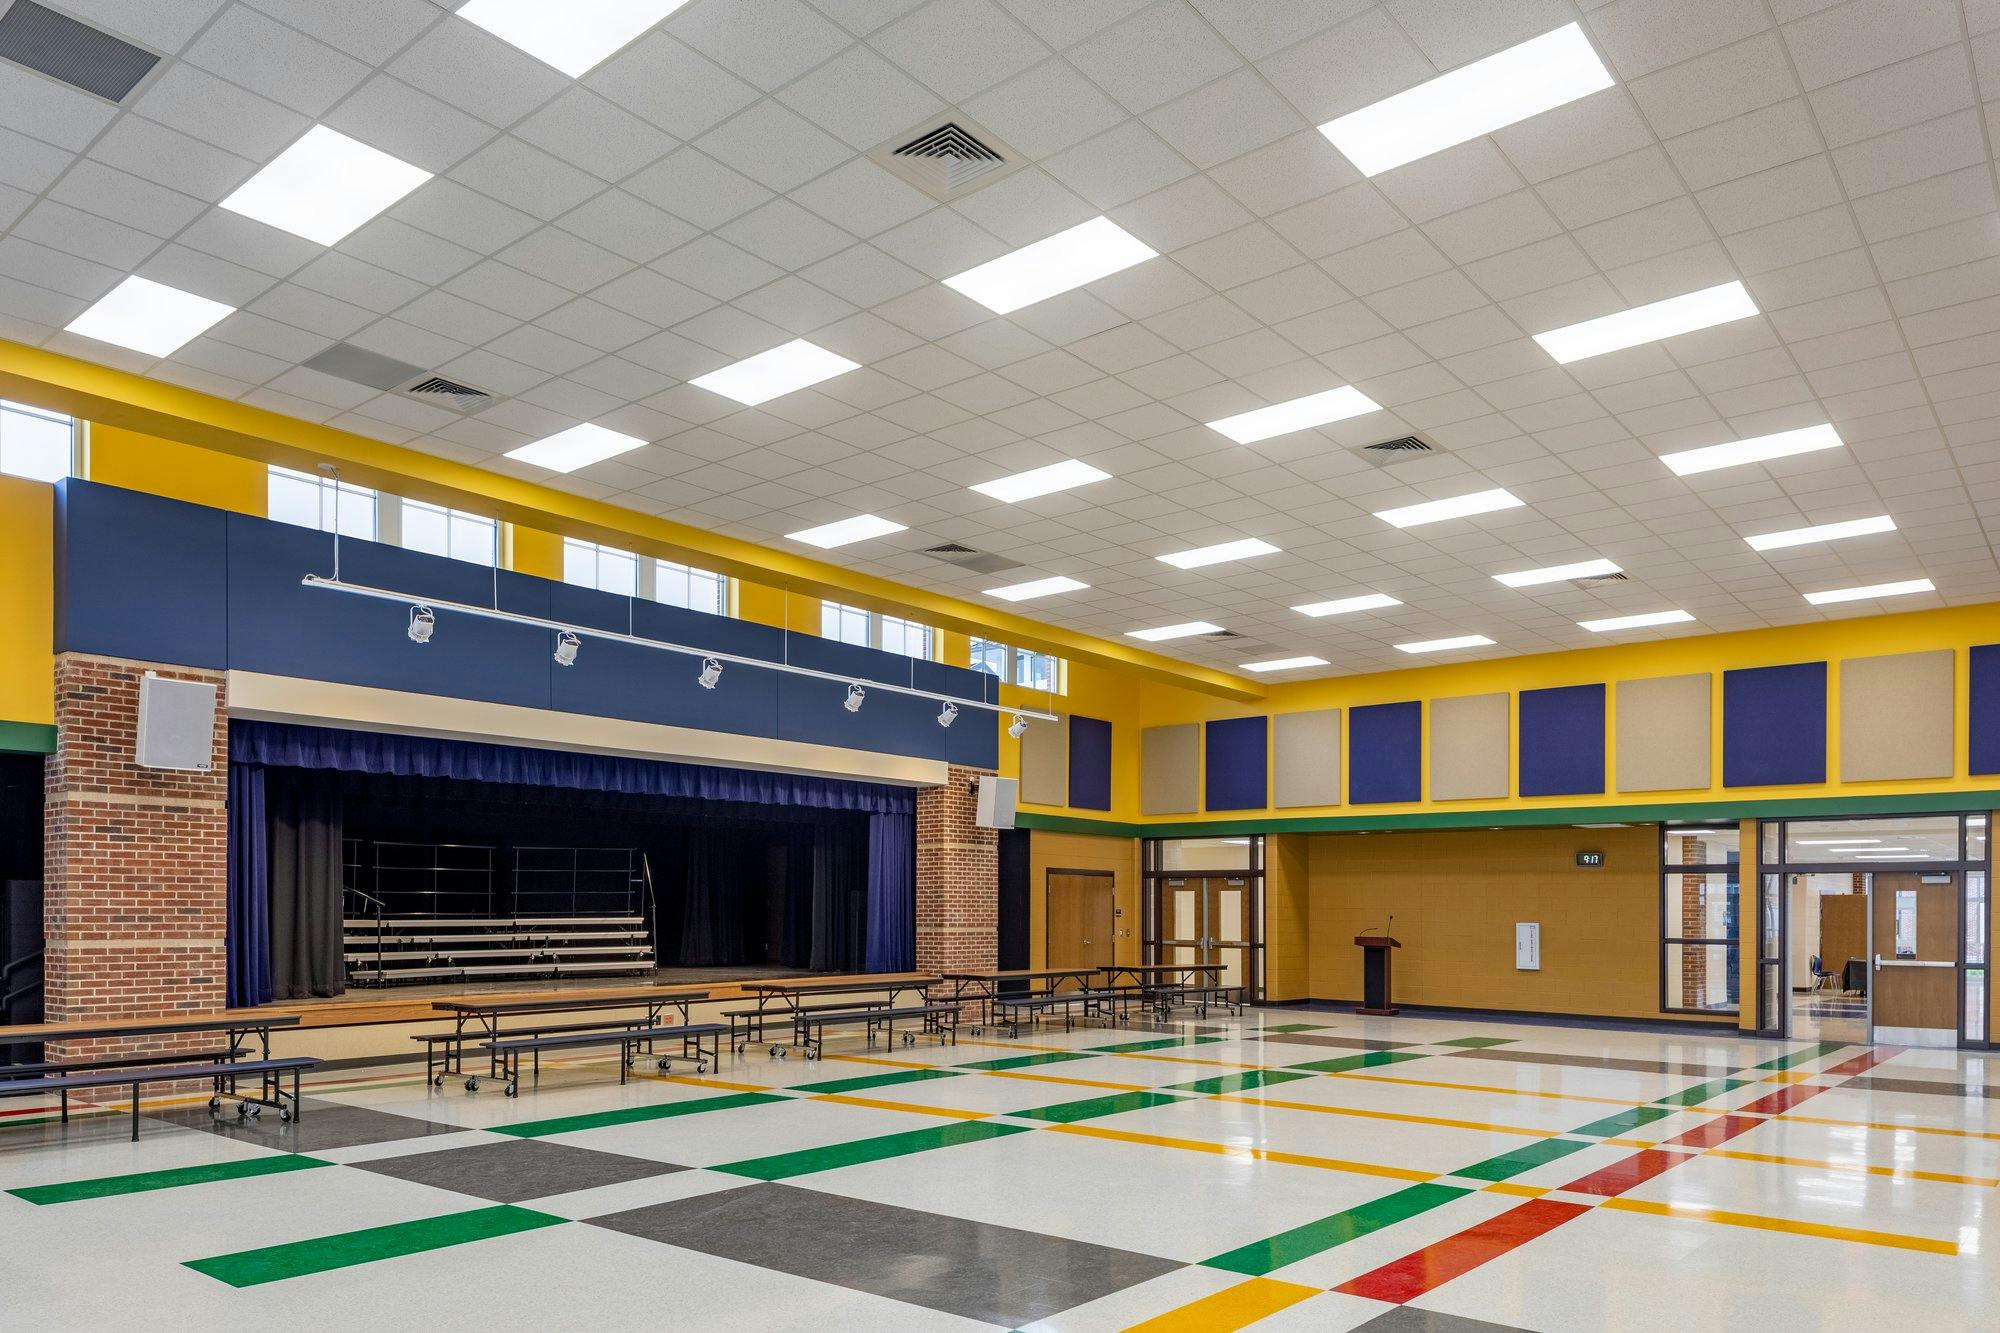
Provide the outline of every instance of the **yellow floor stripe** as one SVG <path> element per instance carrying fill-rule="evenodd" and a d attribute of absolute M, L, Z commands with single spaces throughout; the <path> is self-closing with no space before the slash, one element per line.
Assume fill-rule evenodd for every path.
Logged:
<path fill-rule="evenodd" d="M 1320 1293 L 1318 1289 L 1267 1278 L 1254 1278 L 1127 1328 L 1124 1333 L 1230 1333 Z"/>
<path fill-rule="evenodd" d="M 1552 1191 L 1547 1188 L 1530 1186 L 1507 1182 L 1498 1182 L 1482 1187 L 1482 1191 L 1524 1198 L 1541 1198 Z"/>
<path fill-rule="evenodd" d="M 1805 1082 L 1818 1076 L 1818 1071 L 1790 1070 L 1783 1070 L 1768 1075 L 1761 1081 L 1783 1084 L 1795 1084 Z"/>
<path fill-rule="evenodd" d="M 639 1074 L 635 1071 L 635 1076 L 648 1078 L 663 1082 L 733 1091 L 757 1092 L 782 1090 L 768 1085 L 721 1080 L 697 1076 L 676 1075 Z"/>
<path fill-rule="evenodd" d="M 1412 1181 L 1428 1181 L 1438 1178 L 1436 1173 L 1227 1144 L 1167 1137 L 1081 1124 L 1050 1125 L 1047 1132 L 1065 1133 L 1120 1142 L 1277 1163 L 1307 1166 L 1350 1173 Z"/>
<path fill-rule="evenodd" d="M 930 1063 L 898 1060 L 888 1058 L 830 1053 L 821 1058 L 828 1061 L 837 1061 L 907 1069 L 924 1069 L 941 1067 Z"/>
<path fill-rule="evenodd" d="M 1215 1101 L 1244 1103 L 1283 1109 L 1322 1113 L 1370 1119 L 1518 1135 L 1540 1139 L 1555 1137 L 1560 1131 L 1385 1111 L 1312 1103 L 1303 1103 L 1275 1098 L 1240 1095 L 1218 1095 L 1210 1099 Z"/>
<path fill-rule="evenodd" d="M 1629 1108 L 1635 1105 L 1632 1099 L 1591 1096 L 1572 1093 L 1508 1088 L 1484 1085 L 1363 1074 L 1352 1072 L 1327 1073 L 1326 1077 L 1407 1086 L 1441 1088 L 1507 1096 L 1534 1097 L 1543 1099 L 1612 1105 Z"/>
<path fill-rule="evenodd" d="M 2000 1179 L 1912 1169 L 1893 1166 L 1803 1158 L 1716 1148 L 1708 1151 L 1707 1156 L 1770 1164 L 1875 1175 L 1900 1180 L 1917 1180 L 1973 1186 L 2000 1187 Z"/>
<path fill-rule="evenodd" d="M 2000 1132 L 1978 1131 L 1887 1122 L 1867 1122 L 1803 1115 L 1792 1112 L 1784 1112 L 1774 1118 L 1788 1122 L 1812 1124 L 1845 1128 L 1861 1128 L 1887 1132 L 1906 1132 L 1954 1137 L 2000 1141 Z"/>
<path fill-rule="evenodd" d="M 988 1118 L 992 1112 L 904 1103 L 843 1094 L 822 1094 L 810 1099 L 818 1102 L 960 1119 L 975 1120 Z"/>
<path fill-rule="evenodd" d="M 987 1071 L 974 1071 L 975 1076 L 999 1078 L 1118 1091 L 1151 1091 L 1151 1085 L 1140 1085 L 1075 1078 L 1056 1075 L 1031 1073 L 1026 1071 Z"/>
<path fill-rule="evenodd" d="M 1724 1211 L 1686 1203 L 1660 1202 L 1618 1196 L 1598 1205 L 1607 1209 L 1706 1221 L 1714 1223 L 1953 1256 L 1960 1252 L 1956 1242 L 1909 1235 L 1813 1223 L 1789 1219 Z"/>

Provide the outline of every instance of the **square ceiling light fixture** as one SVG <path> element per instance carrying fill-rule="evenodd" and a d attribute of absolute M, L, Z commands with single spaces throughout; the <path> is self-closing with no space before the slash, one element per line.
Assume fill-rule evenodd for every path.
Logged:
<path fill-rule="evenodd" d="M 504 456 L 563 474 L 641 448 L 647 441 L 591 423 L 583 423 L 508 452 Z"/>
<path fill-rule="evenodd" d="M 1320 131 L 1368 177 L 1378 174 L 1611 87 L 1615 82 L 1578 24 L 1572 23 L 1467 65 L 1319 126 Z"/>
<path fill-rule="evenodd" d="M 1610 560 L 1601 558 L 1551 567 L 1494 575 L 1495 580 L 1510 588 L 1521 588 L 1580 579 L 1605 577 L 1623 572 L 1620 566 Z"/>
<path fill-rule="evenodd" d="M 1809 526 L 1795 529 L 1747 537 L 1746 544 L 1759 551 L 1781 549 L 1812 543 L 1832 541 L 1850 537 L 1896 531 L 1894 518 L 1886 514 L 1867 518 Z"/>
<path fill-rule="evenodd" d="M 1287 401 L 1208 423 L 1210 427 L 1240 444 L 1247 444 L 1382 410 L 1380 406 L 1352 386 L 1341 387 Z"/>
<path fill-rule="evenodd" d="M 1399 528 L 1408 528 L 1460 517 L 1471 516 L 1523 506 L 1524 502 L 1501 487 L 1476 493 L 1376 512 L 1375 516 Z"/>
<path fill-rule="evenodd" d="M 1001 501 L 1015 503 L 1111 478 L 1111 474 L 1086 463 L 1072 459 L 974 485 L 970 489 Z"/>
<path fill-rule="evenodd" d="M 1741 282 L 1733 281 L 1534 335 L 1535 340 L 1558 362 L 1565 364 L 1745 318 L 1760 312 Z"/>
<path fill-rule="evenodd" d="M 1156 252 L 1105 217 L 1098 217 L 944 280 L 945 284 L 999 314 L 1006 314 L 1076 288 L 1156 256 Z"/>
<path fill-rule="evenodd" d="M 222 207 L 325 246 L 333 245 L 430 179 L 432 174 L 322 125 L 316 125 L 221 202 Z"/>
<path fill-rule="evenodd" d="M 824 549 L 830 549 L 907 530 L 908 526 L 870 514 L 863 514 L 851 518 L 788 534 L 786 538 Z"/>
<path fill-rule="evenodd" d="M 1472 634 L 1434 640 L 1414 642 L 1394 645 L 1399 651 L 1414 654 L 1445 651 L 1493 645 L 1495 641 L 1484 635 Z"/>
<path fill-rule="evenodd" d="M 458 7 L 456 14 L 571 77 L 578 78 L 687 3 L 687 0 L 469 0 Z"/>
<path fill-rule="evenodd" d="M 1154 628 L 1126 632 L 1126 636 L 1148 642 L 1159 642 L 1200 635 L 1222 633 L 1223 627 L 1206 621 L 1194 621 Z"/>
<path fill-rule="evenodd" d="M 1403 604 L 1397 599 L 1386 594 L 1372 593 L 1352 597 L 1294 606 L 1292 610 L 1313 617 L 1322 617 L 1397 606 Z"/>
<path fill-rule="evenodd" d="M 1260 539 L 1246 538 L 1202 548 L 1168 554 L 1156 557 L 1160 561 L 1181 569 L 1194 569 L 1225 562 L 1280 552 L 1278 548 Z"/>
<path fill-rule="evenodd" d="M 1806 600 L 1813 605 L 1824 605 L 1936 591 L 1933 583 L 1928 577 L 1908 580 L 1831 590 L 1805 594 Z"/>
<path fill-rule="evenodd" d="M 1265 673 L 1326 666 L 1328 660 L 1315 656 L 1303 655 L 1278 659 L 1242 664 L 1243 670 Z"/>
<path fill-rule="evenodd" d="M 860 364 L 802 339 L 797 339 L 695 379 L 689 383 L 753 407 L 784 395 L 859 368 Z"/>
<path fill-rule="evenodd" d="M 1584 621 L 1578 622 L 1580 627 L 1592 632 L 1601 633 L 1691 622 L 1695 619 L 1690 612 L 1680 609 Z"/>
<path fill-rule="evenodd" d="M 1017 602 L 1050 595 L 1087 589 L 1090 585 L 1062 575 L 1046 578 L 1003 587 L 986 590 L 986 595 L 1010 602 Z"/>
<path fill-rule="evenodd" d="M 234 311 L 234 307 L 137 276 L 129 276 L 65 327 L 69 332 L 133 350 L 155 357 L 166 357 Z"/>
<path fill-rule="evenodd" d="M 1688 476 L 1737 465 L 1766 461 L 1843 446 L 1843 442 L 1829 423 L 1808 427 L 1662 455 L 1660 460 L 1677 475 Z"/>

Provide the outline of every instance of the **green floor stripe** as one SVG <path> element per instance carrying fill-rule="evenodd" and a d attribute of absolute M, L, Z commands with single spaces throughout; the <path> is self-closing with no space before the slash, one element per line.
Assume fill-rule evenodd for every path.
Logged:
<path fill-rule="evenodd" d="M 491 1132 L 518 1137 L 539 1137 L 727 1109 L 791 1100 L 775 1093 L 743 1093 L 683 1101 L 669 1102 L 490 1127 Z"/>
<path fill-rule="evenodd" d="M 1454 1170 L 1451 1175 L 1491 1181 L 1502 1181 L 1551 1161 L 1558 1160 L 1595 1144 L 1575 1139 L 1551 1138 L 1526 1145 L 1467 1167 Z"/>
<path fill-rule="evenodd" d="M 568 1220 L 508 1204 L 408 1222 L 399 1223 L 190 1261 L 185 1266 L 235 1287 L 242 1288 L 562 1224 Z"/>
<path fill-rule="evenodd" d="M 999 1058 L 959 1065 L 951 1067 L 965 1071 L 1000 1071 L 1017 1069 L 1081 1059 L 1093 1058 L 1095 1053 L 1084 1051 L 1056 1051 Z"/>
<path fill-rule="evenodd" d="M 1234 1093 L 1311 1077 L 1310 1073 L 1293 1070 L 1278 1070 L 1260 1069 L 1211 1077 L 1188 1083 L 1169 1086 L 1168 1090 L 1207 1094 Z"/>
<path fill-rule="evenodd" d="M 1513 1044 L 1519 1039 L 1507 1039 L 1488 1037 L 1465 1037 L 1433 1043 L 1441 1046 L 1480 1049 Z"/>
<path fill-rule="evenodd" d="M 1326 1025 L 1303 1023 L 1291 1023 L 1279 1025 L 1267 1025 L 1261 1028 L 1262 1033 L 1292 1033 L 1318 1031 L 1325 1030 Z"/>
<path fill-rule="evenodd" d="M 880 1087 L 959 1076 L 960 1071 L 952 1068 L 929 1068 L 896 1071 L 872 1075 L 865 1075 L 794 1086 L 790 1091 L 817 1094 L 842 1093 Z"/>
<path fill-rule="evenodd" d="M 1821 1042 L 1801 1050 L 1792 1052 L 1753 1067 L 1760 1070 L 1786 1070 L 1845 1048 L 1849 1043 L 1833 1042 Z"/>
<path fill-rule="evenodd" d="M 1010 1113 L 1015 1117 L 1062 1123 L 1068 1123 L 1178 1102 L 1184 1099 L 1150 1091 L 1138 1091 L 1068 1102 Z"/>
<path fill-rule="evenodd" d="M 1469 1189 L 1426 1182 L 1415 1185 L 1204 1261 L 1206 1266 L 1249 1276 L 1260 1276 L 1357 1239 L 1473 1192 Z"/>
<path fill-rule="evenodd" d="M 1602 1138 L 1619 1136 L 1676 1113 L 1675 1108 L 1658 1105 L 1648 1105 L 1636 1107 L 1590 1123 L 1568 1132 L 1577 1135 Z"/>
<path fill-rule="evenodd" d="M 751 1159 L 712 1167 L 714 1171 L 766 1181 L 772 1181 L 1031 1131 L 1030 1127 L 983 1121 L 963 1121 L 950 1124 Z"/>
<path fill-rule="evenodd" d="M 1702 1084 L 1656 1099 L 1657 1104 L 1685 1107 L 1698 1105 L 1715 1096 L 1748 1085 L 1752 1081 L 1732 1078 L 1724 1078 Z"/>
<path fill-rule="evenodd" d="M 269 1156 L 13 1189 L 6 1192 L 38 1206 L 145 1192 L 213 1182 L 276 1174 L 333 1165 L 319 1159 L 289 1154 L 276 1154 Z"/>
<path fill-rule="evenodd" d="M 1210 1036 L 1177 1036 L 1151 1039 L 1098 1047 L 1088 1048 L 1092 1053 L 1103 1054 L 1131 1053 L 1173 1048 L 1205 1045 L 1219 1042 L 1221 1038 Z"/>
<path fill-rule="evenodd" d="M 1408 1051 L 1368 1051 L 1353 1055 L 1337 1057 L 1289 1066 L 1290 1069 L 1324 1073 L 1339 1073 L 1425 1058 L 1425 1053 Z"/>

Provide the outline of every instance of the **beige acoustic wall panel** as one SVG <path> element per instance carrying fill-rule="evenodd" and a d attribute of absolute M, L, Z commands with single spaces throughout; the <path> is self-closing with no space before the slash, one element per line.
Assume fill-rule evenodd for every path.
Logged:
<path fill-rule="evenodd" d="M 1616 789 L 1621 792 L 1709 788 L 1712 780 L 1711 707 L 1712 678 L 1706 673 L 1621 681 L 1615 687 Z"/>
<path fill-rule="evenodd" d="M 1053 724 L 1038 721 L 1029 726 L 1021 739 L 1019 800 L 1027 803 L 1057 806 L 1068 806 L 1069 746 L 1070 717 L 1064 714 Z"/>
<path fill-rule="evenodd" d="M 1199 808 L 1201 729 L 1200 724 L 1191 724 L 1145 728 L 1141 734 L 1141 813 L 1147 815 L 1193 813 Z"/>
<path fill-rule="evenodd" d="M 1843 782 L 1952 777 L 1954 769 L 1955 692 L 1955 654 L 1947 650 L 1848 659 L 1840 663 L 1840 775 Z"/>
<path fill-rule="evenodd" d="M 1278 808 L 1340 805 L 1341 800 L 1340 709 L 1275 714 L 1273 721 L 1274 751 L 1273 805 Z"/>
<path fill-rule="evenodd" d="M 1434 699 L 1430 705 L 1430 798 L 1436 800 L 1503 799 L 1510 794 L 1511 752 L 1509 737 L 1510 696 L 1504 693 Z"/>

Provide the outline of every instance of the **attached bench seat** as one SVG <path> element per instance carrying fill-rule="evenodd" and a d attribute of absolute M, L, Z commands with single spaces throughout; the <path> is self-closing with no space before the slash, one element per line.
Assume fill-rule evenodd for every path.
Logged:
<path fill-rule="evenodd" d="M 1019 1036 L 1023 1021 L 1036 1021 L 1043 1012 L 1058 1009 L 1062 1012 L 1066 1031 L 1072 1031 L 1079 1006 L 1084 1017 L 1100 1016 L 1109 1021 L 1115 1021 L 1122 1007 L 1128 1007 L 1134 997 L 1132 992 L 1118 988 L 1056 992 L 1027 996 L 1002 996 L 994 998 L 993 1009 L 996 1025 L 1007 1027 L 1010 1036 Z"/>
<path fill-rule="evenodd" d="M 1238 1015 L 1243 1011 L 1242 987 L 1238 985 L 1220 985 L 1192 984 L 1161 988 L 1152 995 L 1162 1020 L 1167 1019 L 1175 1006 L 1190 1005 L 1196 1008 L 1198 1016 L 1206 1017 L 1211 1007 L 1223 1007 Z"/>
<path fill-rule="evenodd" d="M 426 1077 L 433 1087 L 441 1087 L 448 1076 L 463 1073 L 463 1048 L 467 1043 L 485 1038 L 489 1042 L 496 1037 L 501 1040 L 552 1034 L 585 1033 L 609 1033 L 617 1030 L 646 1027 L 652 1021 L 642 1015 L 627 1019 L 602 1019 L 556 1024 L 539 1024 L 512 1028 L 495 1033 L 455 1031 L 412 1035 L 409 1040 L 425 1043 Z M 468 1090 L 476 1090 L 477 1075 L 468 1078 Z"/>
<path fill-rule="evenodd" d="M 765 1022 L 771 1021 L 790 1022 L 796 1030 L 796 1015 L 819 1012 L 850 1012 L 861 1009 L 886 1008 L 890 1003 L 887 998 L 779 1008 L 725 1010 L 721 1016 L 729 1020 L 730 1041 L 737 1054 L 743 1054 L 749 1044 L 763 1040 Z M 783 1045 L 772 1045 L 771 1054 L 782 1054 Z"/>
<path fill-rule="evenodd" d="M 896 1021 L 921 1020 L 921 1031 L 935 1035 L 941 1044 L 947 1040 L 955 1046 L 959 1007 L 955 1004 L 926 1004 L 897 1007 L 876 1006 L 828 1011 L 824 1006 L 797 1012 L 794 1020 L 795 1040 L 810 1061 L 818 1059 L 822 1052 L 826 1026 L 865 1024 L 868 1044 L 874 1044 L 879 1029 L 893 1045 Z M 904 1045 L 914 1045 L 918 1033 L 906 1029 L 903 1035 Z M 778 1047 L 772 1053 L 782 1055 L 785 1049 Z"/>
<path fill-rule="evenodd" d="M 299 1083 L 301 1072 L 320 1063 L 316 1057 L 297 1056 L 255 1060 L 213 1061 L 182 1065 L 157 1065 L 141 1068 L 107 1068 L 43 1076 L 5 1077 L 22 1066 L 0 1068 L 0 1097 L 35 1096 L 55 1092 L 60 1096 L 62 1124 L 69 1120 L 69 1093 L 75 1090 L 130 1086 L 131 1139 L 138 1139 L 140 1087 L 148 1083 L 209 1080 L 213 1089 L 209 1104 L 211 1111 L 218 1110 L 224 1097 L 238 1100 L 240 1117 L 253 1106 L 276 1105 L 283 1120 L 297 1122 L 302 1116 Z M 264 1096 L 255 1098 L 236 1092 L 235 1083 L 240 1076 L 260 1075 Z M 291 1090 L 288 1102 L 282 1094 L 273 1095 L 285 1073 L 291 1075 Z"/>
<path fill-rule="evenodd" d="M 505 1096 L 518 1096 L 520 1057 L 525 1053 L 531 1056 L 531 1079 L 539 1083 L 539 1055 L 543 1050 L 565 1050 L 614 1045 L 620 1047 L 620 1084 L 624 1084 L 641 1048 L 656 1040 L 682 1040 L 680 1059 L 694 1061 L 697 1073 L 706 1072 L 710 1061 L 719 1060 L 719 1038 L 728 1030 L 722 1024 L 641 1025 L 614 1029 L 545 1035 L 506 1037 L 484 1043 L 484 1048 L 497 1062 L 501 1077 L 505 1079 Z M 663 1072 L 670 1069 L 673 1056 L 657 1056 L 657 1067 Z M 478 1079 L 467 1079 L 468 1090 L 475 1090 Z"/>

